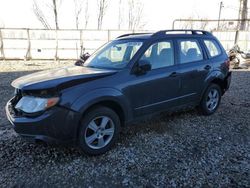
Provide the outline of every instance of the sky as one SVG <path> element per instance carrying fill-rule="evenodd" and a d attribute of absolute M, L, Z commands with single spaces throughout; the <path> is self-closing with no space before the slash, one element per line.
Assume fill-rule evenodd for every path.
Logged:
<path fill-rule="evenodd" d="M 171 0 L 141 0 L 144 8 L 143 15 L 143 20 L 145 23 L 144 29 L 149 30 L 170 29 L 172 26 L 173 19 L 187 18 L 191 17 L 203 19 L 218 19 L 220 0 Z M 33 0 L 0 0 L 0 27 L 15 28 L 44 28 L 36 18 L 32 10 Z M 68 28 L 75 29 L 74 12 L 74 7 L 73 0 L 62 0 L 59 15 L 59 28 Z M 119 0 L 110 0 L 109 6 L 103 22 L 103 29 L 117 29 Z M 224 7 L 222 8 L 221 19 L 238 18 L 238 8 L 239 0 L 223 0 Z M 96 0 L 89 0 L 89 17 L 90 15 L 88 29 L 94 29 L 97 27 Z M 127 17 L 126 9 L 123 16 Z M 125 24 L 122 29 L 126 29 Z M 125 4 L 128 1 L 123 0 Z M 52 1 L 50 0 L 43 0 L 44 1 Z M 38 1 L 42 2 L 42 0 L 38 0 Z"/>

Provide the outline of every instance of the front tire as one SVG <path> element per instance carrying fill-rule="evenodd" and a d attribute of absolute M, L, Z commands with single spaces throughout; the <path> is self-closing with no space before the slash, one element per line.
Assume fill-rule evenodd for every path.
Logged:
<path fill-rule="evenodd" d="M 210 85 L 209 85 L 204 94 L 201 101 L 200 106 L 200 111 L 201 111 L 203 115 L 210 115 L 214 113 L 218 108 L 221 100 L 221 94 L 222 94 L 220 86 L 219 86 L 216 84 L 212 84 Z"/>
<path fill-rule="evenodd" d="M 89 155 L 99 155 L 104 153 L 108 151 L 115 143 L 118 138 L 120 130 L 120 124 L 121 126 L 120 120 L 117 114 L 111 109 L 106 107 L 100 106 L 90 110 L 84 117 L 81 123 L 81 125 L 78 138 L 79 142 L 79 145 L 83 152 Z"/>

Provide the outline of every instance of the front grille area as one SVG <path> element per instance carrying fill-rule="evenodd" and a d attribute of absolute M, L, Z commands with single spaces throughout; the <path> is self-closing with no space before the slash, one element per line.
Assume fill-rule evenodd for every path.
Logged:
<path fill-rule="evenodd" d="M 11 99 L 9 104 L 8 107 L 9 112 L 13 117 L 17 117 L 22 116 L 22 113 L 16 110 L 15 107 L 15 106 L 21 98 L 22 97 L 22 93 L 21 90 L 17 89 L 15 89 L 15 96 Z"/>
<path fill-rule="evenodd" d="M 20 99 L 22 96 L 22 91 L 19 89 L 15 88 L 15 93 L 14 91 L 15 95 L 15 98 L 19 100 L 20 100 Z"/>
<path fill-rule="evenodd" d="M 15 117 L 16 115 L 15 116 L 16 113 L 12 104 L 10 102 L 8 106 L 8 110 L 10 114 L 10 115 Z"/>

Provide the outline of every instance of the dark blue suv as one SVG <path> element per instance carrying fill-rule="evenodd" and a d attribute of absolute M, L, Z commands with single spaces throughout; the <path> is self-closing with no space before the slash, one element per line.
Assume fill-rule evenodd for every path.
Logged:
<path fill-rule="evenodd" d="M 125 34 L 104 45 L 87 59 L 81 60 L 82 65 L 39 72 L 22 77 L 13 81 L 12 85 L 15 89 L 15 96 L 7 103 L 6 108 L 7 117 L 13 125 L 16 132 L 20 135 L 30 140 L 57 143 L 72 143 L 78 145 L 87 154 L 95 155 L 103 153 L 110 149 L 118 138 L 120 127 L 152 114 L 164 111 L 170 111 L 189 106 L 199 107 L 200 111 L 205 115 L 209 115 L 215 112 L 220 103 L 221 97 L 229 87 L 231 78 L 228 56 L 219 41 L 210 32 L 197 30 L 165 30 L 154 33 Z"/>

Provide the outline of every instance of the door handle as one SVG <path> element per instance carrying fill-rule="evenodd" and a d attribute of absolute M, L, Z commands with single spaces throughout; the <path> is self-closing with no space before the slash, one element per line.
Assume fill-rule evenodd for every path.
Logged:
<path fill-rule="evenodd" d="M 170 75 L 170 77 L 176 77 L 178 75 L 177 72 L 172 72 Z"/>
<path fill-rule="evenodd" d="M 211 68 L 211 66 L 209 65 L 207 65 L 203 68 L 206 70 L 210 70 Z"/>

